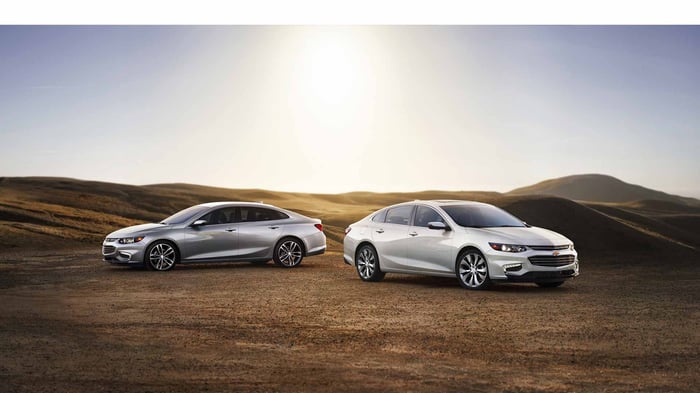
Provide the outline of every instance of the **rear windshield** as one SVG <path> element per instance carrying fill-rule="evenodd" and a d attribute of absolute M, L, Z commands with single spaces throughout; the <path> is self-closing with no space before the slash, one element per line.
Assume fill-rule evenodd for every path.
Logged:
<path fill-rule="evenodd" d="M 442 209 L 459 225 L 465 227 L 475 227 L 479 228 L 490 227 L 525 227 L 526 225 L 520 220 L 502 209 L 489 205 L 478 205 L 460 205 L 442 206 Z"/>
<path fill-rule="evenodd" d="M 388 209 L 384 209 L 374 215 L 371 219 L 372 221 L 377 222 L 381 222 L 381 223 L 385 222 L 385 220 L 387 212 Z"/>

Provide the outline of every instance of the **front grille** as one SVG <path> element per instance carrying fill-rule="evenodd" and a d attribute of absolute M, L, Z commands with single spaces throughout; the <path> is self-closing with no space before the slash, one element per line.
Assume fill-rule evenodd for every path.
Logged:
<path fill-rule="evenodd" d="M 539 256 L 533 256 L 528 258 L 531 264 L 541 266 L 554 267 L 565 266 L 574 263 L 575 259 L 575 255 L 562 255 L 556 256 L 543 255 Z"/>
<path fill-rule="evenodd" d="M 528 247 L 534 250 L 541 251 L 547 251 L 564 250 L 569 248 L 569 245 L 560 245 L 556 246 L 550 245 L 529 245 L 526 247 Z"/>
<path fill-rule="evenodd" d="M 108 245 L 104 245 L 102 251 L 103 255 L 107 255 L 112 254 L 116 251 L 116 247 L 114 246 Z"/>

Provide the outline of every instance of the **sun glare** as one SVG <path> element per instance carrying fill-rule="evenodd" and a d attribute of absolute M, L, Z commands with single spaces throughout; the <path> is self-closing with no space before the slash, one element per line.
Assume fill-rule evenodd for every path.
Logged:
<path fill-rule="evenodd" d="M 285 83 L 288 96 L 288 108 L 290 115 L 294 120 L 290 126 L 299 142 L 306 149 L 330 155 L 340 146 L 352 147 L 364 143 L 372 125 L 372 107 L 374 103 L 376 70 L 373 63 L 373 44 L 362 36 L 343 29 L 328 28 L 321 30 L 301 31 L 289 41 L 284 54 L 279 56 L 285 59 L 290 71 L 285 77 Z"/>
<path fill-rule="evenodd" d="M 294 55 L 296 62 L 295 66 L 296 91 L 300 99 L 315 105 L 320 105 L 327 109 L 331 106 L 345 106 L 352 105 L 367 93 L 368 82 L 373 72 L 368 66 L 368 47 L 361 45 L 359 37 L 354 36 L 349 32 L 331 30 L 303 34 L 299 36 L 299 51 Z"/>
<path fill-rule="evenodd" d="M 354 81 L 358 76 L 358 66 L 354 62 L 353 55 L 347 46 L 343 46 L 339 43 L 329 39 L 322 39 L 311 44 L 305 57 L 306 71 L 303 79 L 307 86 L 306 94 L 317 100 L 335 104 L 339 104 L 352 98 Z"/>

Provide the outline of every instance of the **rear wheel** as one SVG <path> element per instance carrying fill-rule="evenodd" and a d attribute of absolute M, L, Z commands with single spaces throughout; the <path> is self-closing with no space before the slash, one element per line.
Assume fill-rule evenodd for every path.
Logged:
<path fill-rule="evenodd" d="M 381 281 L 386 274 L 380 270 L 379 258 L 375 249 L 369 245 L 364 245 L 357 251 L 356 258 L 356 267 L 359 277 L 364 281 L 376 282 Z"/>
<path fill-rule="evenodd" d="M 549 288 L 553 288 L 561 286 L 564 282 L 565 281 L 558 281 L 554 282 L 536 282 L 536 285 L 540 286 L 538 287 Z"/>
<path fill-rule="evenodd" d="M 167 271 L 173 268 L 179 260 L 179 255 L 177 250 L 171 243 L 164 241 L 156 241 L 148 247 L 145 256 L 146 267 L 150 270 L 161 271 Z"/>
<path fill-rule="evenodd" d="M 486 259 L 477 249 L 468 249 L 460 252 L 456 265 L 456 275 L 459 282 L 464 288 L 477 290 L 486 289 L 491 285 L 491 281 L 489 277 L 488 266 Z"/>
<path fill-rule="evenodd" d="M 273 258 L 276 264 L 283 267 L 289 268 L 298 266 L 301 262 L 303 258 L 303 249 L 301 244 L 298 240 L 291 238 L 286 238 L 279 241 L 275 247 L 274 255 Z"/>

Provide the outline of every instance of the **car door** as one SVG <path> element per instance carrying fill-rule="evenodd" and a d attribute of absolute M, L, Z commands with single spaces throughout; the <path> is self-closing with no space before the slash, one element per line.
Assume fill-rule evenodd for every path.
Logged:
<path fill-rule="evenodd" d="M 386 270 L 404 270 L 411 267 L 406 260 L 406 245 L 408 238 L 408 233 L 409 225 L 413 211 L 415 205 L 401 205 L 386 209 L 387 210 L 384 222 L 373 222 L 372 227 L 372 237 L 373 243 L 377 250 L 382 268 Z"/>
<path fill-rule="evenodd" d="M 406 249 L 407 259 L 412 267 L 417 272 L 432 273 L 450 273 L 454 271 L 453 247 L 451 245 L 451 240 L 454 232 L 440 229 L 430 229 L 427 223 L 434 222 L 439 222 L 446 223 L 445 219 L 433 208 L 425 205 L 417 205 L 412 223 L 408 230 L 409 240 Z"/>
<path fill-rule="evenodd" d="M 189 261 L 234 258 L 238 247 L 238 235 L 235 221 L 236 211 L 236 207 L 226 207 L 216 209 L 194 220 L 206 220 L 205 224 L 194 226 L 190 226 L 184 229 L 184 237 L 181 249 L 182 257 L 182 261 Z"/>
<path fill-rule="evenodd" d="M 256 206 L 241 206 L 239 221 L 237 226 L 238 232 L 238 249 L 235 255 L 240 258 L 272 258 L 272 250 L 284 231 L 283 225 L 287 223 L 290 219 L 288 215 L 282 212 L 264 207 Z"/>

